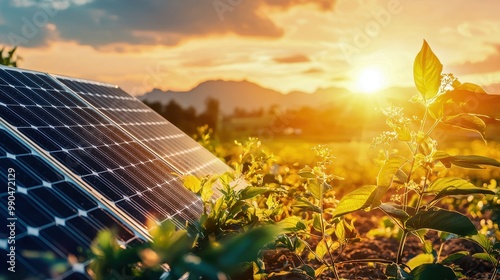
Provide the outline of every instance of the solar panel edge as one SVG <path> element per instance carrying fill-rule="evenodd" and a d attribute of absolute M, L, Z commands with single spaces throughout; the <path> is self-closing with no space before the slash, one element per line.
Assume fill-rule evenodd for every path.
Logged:
<path fill-rule="evenodd" d="M 64 79 L 74 80 L 79 82 L 98 85 L 107 87 L 112 88 L 119 88 L 119 86 L 117 85 L 78 78 L 74 78 L 60 75 L 54 75 L 48 74 L 62 84 L 59 80 L 59 78 Z M 111 119 L 107 114 L 103 112 L 99 109 L 94 106 L 90 102 L 84 101 L 90 106 L 106 117 L 109 120 L 116 124 L 116 122 Z M 199 145 L 200 150 L 201 148 L 207 154 L 214 155 L 204 147 L 200 145 L 193 139 L 190 137 L 186 140 Z M 138 141 L 140 144 L 158 156 L 158 157 L 163 159 L 163 156 L 158 154 L 147 145 L 143 144 L 142 141 Z M 192 173 L 185 173 L 180 170 L 176 167 L 170 164 L 168 161 L 164 160 L 167 164 L 171 166 L 178 171 L 183 175 L 188 175 Z M 120 128 L 136 140 L 138 140 L 133 134 L 119 125 Z M 219 159 L 214 156 L 214 158 L 218 160 L 221 164 L 225 165 L 229 169 L 226 171 L 232 171 L 231 167 L 228 166 Z M 163 119 L 165 118 L 147 106 L 147 108 L 149 109 L 157 116 Z M 127 93 L 131 97 L 136 101 L 142 102 L 138 98 Z M 78 96 L 75 92 L 64 85 L 65 87 L 73 93 Z M 172 126 L 180 132 L 183 133 L 181 130 L 174 126 Z"/>
<path fill-rule="evenodd" d="M 48 164 L 61 171 L 67 180 L 73 183 L 77 186 L 81 188 L 82 191 L 91 196 L 96 198 L 99 202 L 101 207 L 105 209 L 115 216 L 119 220 L 137 236 L 147 240 L 151 240 L 151 237 L 148 231 L 120 209 L 116 207 L 114 203 L 110 201 L 75 174 L 51 155 L 18 130 L 18 129 L 5 122 L 1 117 L 0 120 L 0 126 L 22 143 L 33 151 Z"/>
<path fill-rule="evenodd" d="M 60 81 L 58 77 L 65 79 L 70 79 L 82 82 L 88 83 L 92 82 L 98 85 L 109 87 L 119 87 L 115 85 L 97 82 L 85 80 L 86 79 L 78 79 L 56 75 L 46 74 L 58 83 L 69 92 L 86 104 L 86 105 L 94 110 L 102 116 L 107 120 L 112 123 L 117 127 L 123 132 L 127 134 L 130 137 L 135 140 L 142 146 L 154 154 L 159 158 L 161 158 L 161 156 L 154 152 L 147 146 L 142 143 L 132 134 L 114 121 L 101 111 L 92 104 L 86 100 L 85 100 L 74 91 Z M 174 166 L 170 163 L 162 159 L 164 163 L 166 163 L 169 167 L 173 169 L 180 174 L 183 174 L 178 168 Z"/>

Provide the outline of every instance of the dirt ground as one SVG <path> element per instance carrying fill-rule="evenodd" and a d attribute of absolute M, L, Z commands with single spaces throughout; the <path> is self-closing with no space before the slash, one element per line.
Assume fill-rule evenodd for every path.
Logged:
<path fill-rule="evenodd" d="M 338 259 L 338 263 L 347 260 L 372 259 L 378 259 L 395 260 L 399 242 L 396 239 L 380 237 L 374 238 L 367 238 L 366 233 L 371 229 L 377 227 L 370 215 L 362 214 L 355 220 L 355 226 L 361 238 L 361 242 L 349 244 L 342 254 Z M 344 279 L 387 279 L 384 273 L 386 264 L 362 263 L 339 264 L 336 266 L 340 277 Z M 265 252 L 264 259 L 266 266 L 266 270 L 270 272 L 291 271 L 294 265 L 300 267 L 300 261 L 297 257 L 286 250 Z M 490 279 L 493 268 L 493 266 L 487 262 L 467 256 L 456 261 L 455 265 L 460 267 L 463 271 L 461 272 L 467 277 L 461 279 Z M 441 260 L 450 254 L 460 251 L 469 251 L 471 255 L 478 252 L 482 252 L 479 246 L 471 242 L 460 239 L 454 239 L 446 242 L 441 253 Z M 420 241 L 414 236 L 409 236 L 405 248 L 403 259 L 405 262 L 422 252 Z M 294 273 L 292 274 L 276 276 L 269 278 L 273 280 L 282 279 L 311 279 L 302 274 Z M 436 232 L 429 232 L 427 238 L 432 240 L 434 249 L 438 250 L 441 242 Z M 320 279 L 335 279 L 330 275 L 325 273 L 318 278 Z M 320 264 L 311 260 L 309 264 L 316 268 Z"/>

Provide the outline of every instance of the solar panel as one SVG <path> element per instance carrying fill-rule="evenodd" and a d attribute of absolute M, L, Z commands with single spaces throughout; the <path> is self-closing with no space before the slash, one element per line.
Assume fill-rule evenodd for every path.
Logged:
<path fill-rule="evenodd" d="M 166 120 L 139 100 L 129 95 L 117 86 L 81 80 L 69 79 L 58 75 L 57 79 L 67 86 L 118 125 L 122 127 L 138 141 L 171 164 L 173 168 L 184 174 L 204 175 L 218 173 L 223 173 L 230 170 L 228 167 L 179 129 Z"/>
<path fill-rule="evenodd" d="M 118 228 L 120 242 L 125 245 L 148 238 L 148 230 L 167 220 L 172 220 L 181 228 L 188 221 L 194 221 L 202 211 L 202 205 L 199 199 L 183 187 L 177 174 L 190 174 L 201 175 L 228 172 L 228 167 L 174 126 L 140 102 L 116 86 L 0 66 L 0 174 L 2 187 L 11 184 L 9 172 L 15 172 L 15 189 L 2 188 L 0 194 L 2 208 L 0 212 L 5 221 L 15 217 L 16 249 L 19 269 L 42 278 L 77 276 L 85 278 L 85 267 L 88 263 L 84 256 L 98 230 L 108 227 Z M 2 230 L 0 237 L 0 247 L 2 257 L 6 257 L 9 250 L 9 233 Z M 60 263 L 56 272 L 44 261 L 39 260 L 42 255 Z M 15 211 L 9 212 L 6 206 L 11 199 L 15 204 Z"/>

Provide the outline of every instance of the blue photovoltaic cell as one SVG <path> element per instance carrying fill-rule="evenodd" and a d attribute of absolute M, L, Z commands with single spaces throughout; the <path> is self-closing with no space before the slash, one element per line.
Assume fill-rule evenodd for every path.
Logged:
<path fill-rule="evenodd" d="M 184 226 L 186 221 L 194 221 L 202 211 L 202 205 L 198 198 L 184 188 L 175 173 L 203 175 L 228 171 L 228 167 L 186 135 L 137 100 L 116 87 L 107 85 L 66 78 L 55 79 L 46 74 L 4 67 L 0 68 L 0 183 L 6 187 L 9 167 L 16 172 L 16 249 L 19 268 L 35 278 L 53 278 L 86 279 L 85 268 L 88 263 L 86 252 L 99 230 L 109 227 L 116 228 L 122 244 L 136 243 L 147 236 L 147 230 L 168 219 L 172 220 L 180 227 Z M 8 247 L 8 235 L 2 229 L 0 236 L 0 249 L 4 263 Z M 2 188 L 0 194 L 0 205 L 7 205 L 9 194 L 6 188 Z M 1 207 L 0 214 L 4 221 L 10 217 L 6 207 Z M 133 232 L 141 232 L 139 237 Z"/>
<path fill-rule="evenodd" d="M 10 134 L 5 129 L 0 129 L 0 137 L 2 141 L 0 159 L 0 184 L 3 186 L 0 193 L 0 215 L 3 221 L 15 221 L 15 243 L 9 243 L 9 232 L 2 230 L 0 234 L 0 258 L 5 267 L 10 246 L 16 246 L 16 279 L 29 279 L 43 279 L 55 277 L 62 277 L 88 279 L 84 269 L 88 264 L 88 256 L 90 245 L 97 231 L 106 228 L 115 228 L 119 234 L 120 241 L 126 244 L 138 238 L 124 225 L 117 220 L 106 210 L 99 206 L 98 200 L 87 194 L 73 182 L 66 179 L 64 175 Z M 13 194 L 15 207 L 10 216 L 7 206 L 9 199 L 8 178 L 9 173 L 14 175 L 11 185 L 16 190 Z M 81 229 L 92 234 L 83 234 Z M 2 269 L 1 274 L 6 275 L 6 271 Z"/>
<path fill-rule="evenodd" d="M 168 162 L 183 174 L 194 174 L 199 176 L 203 176 L 209 174 L 221 174 L 230 170 L 228 167 L 209 152 L 180 130 L 144 104 L 136 98 L 131 96 L 118 87 L 89 81 L 77 80 L 72 80 L 61 77 L 56 78 L 113 121 L 126 130 L 136 139 Z"/>

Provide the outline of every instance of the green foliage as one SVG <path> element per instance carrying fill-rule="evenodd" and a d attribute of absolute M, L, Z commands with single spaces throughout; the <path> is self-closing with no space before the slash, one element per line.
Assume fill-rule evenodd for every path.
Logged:
<path fill-rule="evenodd" d="M 166 263 L 170 268 L 166 279 L 176 279 L 188 272 L 190 279 L 220 279 L 221 275 L 227 276 L 236 275 L 246 262 L 253 262 L 254 279 L 263 279 L 277 277 L 300 277 L 306 279 L 329 277 L 340 279 L 338 268 L 341 264 L 366 262 L 386 265 L 385 273 L 389 279 L 457 279 L 463 276 L 455 262 L 469 253 L 461 251 L 442 257 L 443 246 L 451 239 L 461 238 L 478 244 L 484 251 L 471 256 L 490 262 L 495 267 L 491 279 L 496 279 L 499 265 L 500 247 L 495 235 L 484 235 L 467 216 L 450 207 L 445 210 L 440 202 L 452 198 L 462 201 L 476 195 L 497 196 L 496 185 L 492 187 L 477 186 L 459 175 L 445 177 L 451 168 L 481 169 L 485 166 L 500 167 L 500 161 L 481 155 L 452 155 L 438 148 L 438 141 L 433 138 L 440 127 L 451 126 L 461 129 L 477 131 L 484 138 L 486 126 L 491 117 L 467 110 L 463 103 L 467 96 L 471 98 L 487 94 L 479 86 L 469 83 L 460 83 L 453 75 L 441 73 L 443 66 L 425 41 L 416 58 L 413 69 L 415 83 L 420 95 L 413 98 L 424 111 L 421 117 L 407 117 L 402 108 L 383 109 L 389 129 L 374 140 L 374 147 L 380 148 L 378 162 L 380 166 L 371 180 L 345 194 L 338 186 L 342 176 L 334 175 L 332 150 L 325 146 L 314 148 L 315 160 L 311 165 L 276 166 L 277 158 L 265 150 L 258 139 L 250 138 L 245 142 L 235 141 L 237 152 L 225 157 L 235 172 L 198 178 L 190 175 L 183 177 L 184 186 L 200 197 L 205 207 L 200 219 L 186 230 L 175 229 L 172 222 L 164 223 L 151 232 L 152 241 L 133 248 L 120 248 L 110 232 L 101 233 L 93 247 L 94 259 L 91 268 L 99 278 L 107 278 L 113 270 L 122 270 L 140 279 L 163 274 Z M 382 229 L 371 229 L 368 235 L 396 238 L 400 243 L 394 259 L 345 260 L 343 254 L 348 246 L 360 241 L 353 223 L 355 213 L 360 210 L 367 211 L 379 210 L 386 216 L 380 220 Z M 293 261 L 287 261 L 280 267 L 266 268 L 264 253 L 270 250 L 282 250 L 293 256 Z M 218 155 L 223 155 L 211 139 L 211 131 L 206 127 L 198 130 L 200 144 Z M 408 235 L 414 235 L 420 240 L 422 253 L 408 259 L 405 253 Z M 439 232 L 441 243 L 438 251 L 426 234 L 430 231 Z M 218 189 L 219 197 L 214 197 L 214 189 Z"/>
<path fill-rule="evenodd" d="M 10 51 L 9 50 L 4 58 L 4 55 L 5 47 L 2 47 L 1 51 L 0 49 L 0 65 L 10 66 L 14 67 L 18 67 L 18 61 L 22 59 L 20 57 L 15 55 L 15 53 L 17 49 L 17 47 L 12 48 Z"/>

